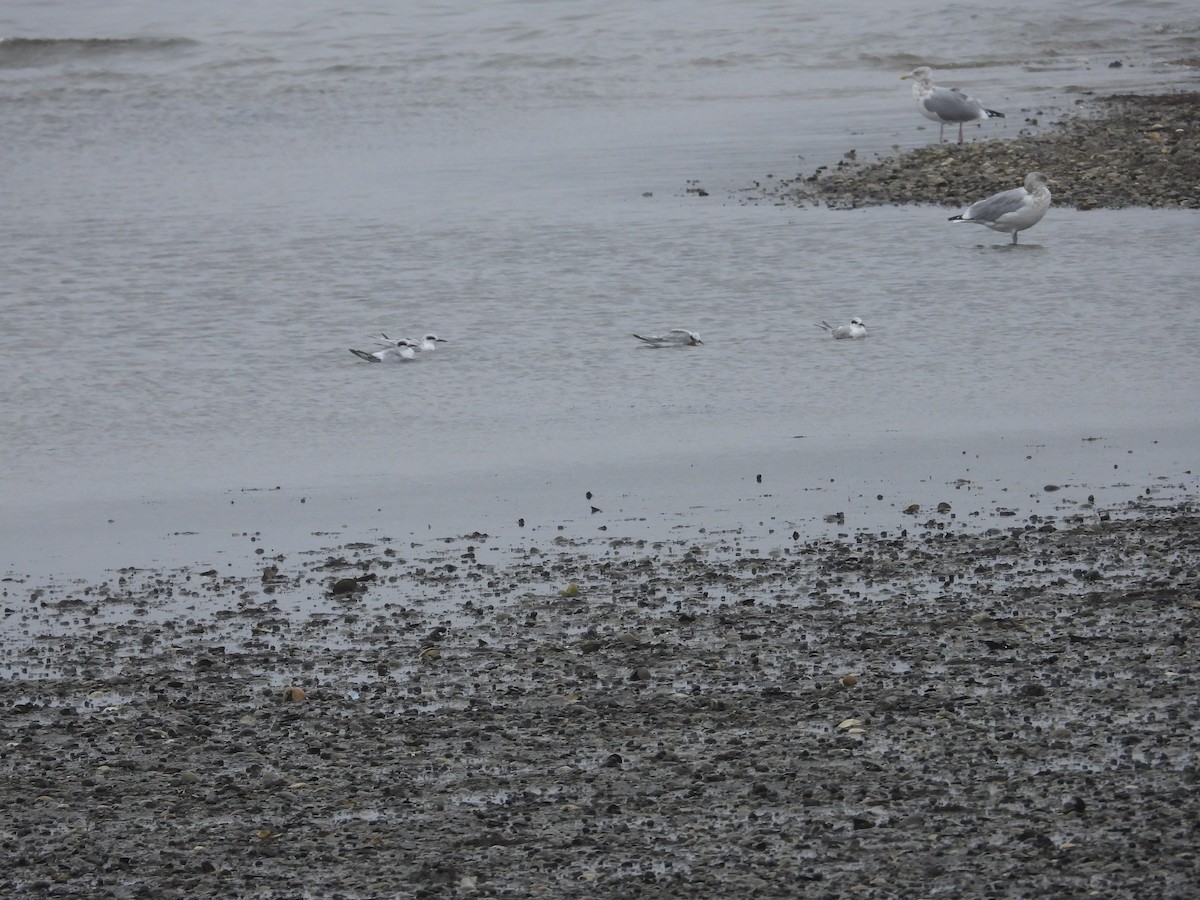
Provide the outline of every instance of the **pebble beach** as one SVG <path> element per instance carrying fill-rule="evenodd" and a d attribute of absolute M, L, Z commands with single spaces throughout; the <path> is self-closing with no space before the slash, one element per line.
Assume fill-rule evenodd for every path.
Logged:
<path fill-rule="evenodd" d="M 1010 140 L 973 140 L 963 144 L 933 142 L 928 146 L 883 159 L 861 160 L 853 149 L 835 164 L 819 166 L 814 172 L 794 178 L 761 179 L 743 195 L 749 200 L 770 200 L 805 205 L 822 204 L 843 208 L 867 205 L 912 203 L 961 206 L 1021 184 L 1028 172 L 1041 171 L 1055 179 L 1054 203 L 1083 210 L 1132 207 L 1200 209 L 1200 95 L 1192 91 L 1155 95 L 1114 95 L 1086 99 L 1047 127 L 1041 110 L 1027 111 L 1025 133 Z"/>
<path fill-rule="evenodd" d="M 13 674 L 2 683 L 4 894 L 31 896 L 191 897 L 676 896 L 1021 896 L 1192 897 L 1196 880 L 1196 626 L 1200 611 L 1200 534 L 1195 501 L 1161 496 L 1114 510 L 1089 509 L 970 532 L 947 531 L 938 512 L 899 533 L 809 540 L 786 534 L 765 554 L 732 531 L 697 541 L 557 540 L 496 562 L 480 558 L 489 536 L 475 533 L 416 546 L 358 542 L 304 559 L 265 560 L 258 578 L 231 579 L 214 570 L 122 571 L 103 584 L 42 590 L 6 583 L 3 611 L 34 641 L 3 661 Z"/>

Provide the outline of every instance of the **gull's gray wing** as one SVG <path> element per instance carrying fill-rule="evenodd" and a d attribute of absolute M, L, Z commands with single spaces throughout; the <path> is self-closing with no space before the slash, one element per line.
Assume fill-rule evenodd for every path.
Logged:
<path fill-rule="evenodd" d="M 975 203 L 970 206 L 964 218 L 980 221 L 995 222 L 1005 215 L 1017 212 L 1025 207 L 1030 196 L 1024 188 L 1017 188 L 1002 192 Z"/>
<path fill-rule="evenodd" d="M 931 95 L 924 100 L 924 105 L 927 110 L 947 122 L 964 122 L 976 120 L 982 117 L 982 106 L 980 102 L 959 91 L 950 88 L 936 87 Z"/>

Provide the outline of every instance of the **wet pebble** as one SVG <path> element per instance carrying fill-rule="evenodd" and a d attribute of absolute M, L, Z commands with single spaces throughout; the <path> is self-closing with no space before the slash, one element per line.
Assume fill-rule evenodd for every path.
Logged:
<path fill-rule="evenodd" d="M 1181 92 L 1157 95 L 1117 95 L 1085 99 L 1049 129 L 1008 139 L 994 138 L 961 144 L 933 144 L 878 161 L 847 161 L 833 169 L 822 167 L 811 175 L 757 181 L 746 202 L 766 200 L 851 208 L 860 205 L 923 203 L 959 207 L 1021 184 L 1028 171 L 1046 171 L 1060 183 L 1053 190 L 1055 204 L 1085 209 L 1137 206 L 1161 208 L 1200 208 L 1200 93 Z"/>
<path fill-rule="evenodd" d="M 1124 506 L 957 531 L 906 518 L 910 533 L 794 538 L 790 526 L 770 541 L 723 533 L 644 543 L 564 542 L 468 558 L 481 537 L 386 553 L 378 547 L 334 548 L 315 562 L 292 563 L 266 604 L 240 595 L 264 582 L 261 562 L 244 575 L 206 574 L 222 591 L 199 590 L 193 573 L 125 573 L 125 585 L 27 584 L 11 606 L 2 653 L 0 827 L 7 866 L 0 869 L 0 894 L 96 896 L 736 896 L 1008 896 L 1014 883 L 1028 896 L 1190 896 L 1195 881 L 1197 641 L 1200 540 L 1194 497 L 1161 494 Z M 353 605 L 328 603 L 330 567 L 386 575 Z M 84 625 L 75 599 L 98 605 Z"/>

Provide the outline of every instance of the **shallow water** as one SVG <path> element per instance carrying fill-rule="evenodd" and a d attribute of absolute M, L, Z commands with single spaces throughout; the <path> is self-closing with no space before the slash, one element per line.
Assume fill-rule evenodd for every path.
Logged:
<path fill-rule="evenodd" d="M 925 33 L 921 14 L 896 22 L 897 8 L 864 3 L 819 10 L 775 3 L 710 5 L 701 15 L 681 3 L 551 5 L 510 0 L 464 12 L 453 3 L 402 16 L 386 4 L 220 4 L 148 21 L 141 5 L 24 4 L 0 17 L 0 118 L 9 139 L 0 238 L 5 249 L 0 286 L 0 451 L 5 519 L 0 567 L 22 573 L 92 555 L 98 509 L 126 539 L 109 565 L 137 562 L 136 537 L 164 508 L 177 522 L 246 488 L 283 487 L 288 497 L 313 496 L 329 517 L 309 530 L 351 525 L 382 496 L 406 529 L 429 523 L 465 530 L 546 484 L 664 479 L 662 491 L 643 490 L 642 514 L 691 492 L 684 468 L 720 472 L 725 460 L 786 457 L 799 440 L 819 443 L 824 460 L 864 460 L 842 477 L 872 482 L 879 455 L 903 472 L 937 442 L 981 444 L 1036 432 L 1067 448 L 1089 435 L 1163 435 L 1180 458 L 1198 447 L 1197 276 L 1195 213 L 1054 210 L 1013 249 L 1002 235 L 946 222 L 947 210 L 917 207 L 841 212 L 746 203 L 753 181 L 830 166 L 852 147 L 863 157 L 936 139 L 897 76 L 924 61 L 1010 116 L 967 131 L 974 137 L 1014 135 L 1033 117 L 1044 124 L 1088 92 L 1193 87 L 1200 22 L 1186 4 L 1099 3 L 1079 22 L 1072 4 L 1019 4 L 1000 18 L 931 2 L 920 7 L 958 31 L 953 57 Z M 379 331 L 447 337 L 437 354 L 400 366 L 368 366 L 346 352 Z M 702 332 L 703 348 L 648 351 L 628 335 L 679 326 Z M 864 342 L 830 342 L 813 324 L 864 317 L 872 335 Z"/>

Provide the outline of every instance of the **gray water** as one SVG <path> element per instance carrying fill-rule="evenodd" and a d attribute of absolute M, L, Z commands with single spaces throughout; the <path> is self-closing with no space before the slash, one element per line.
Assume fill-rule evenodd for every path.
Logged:
<path fill-rule="evenodd" d="M 1013 249 L 1002 235 L 946 222 L 947 210 L 930 207 L 837 211 L 743 203 L 753 181 L 813 172 L 853 148 L 864 158 L 937 140 L 898 76 L 923 62 L 1009 116 L 967 130 L 971 137 L 1016 135 L 1034 117 L 1044 124 L 1092 93 L 1196 88 L 1200 14 L 1192 3 L 885 4 L 497 2 L 479 4 L 213 3 L 186 8 L 27 2 L 0 11 L 0 124 L 5 142 L 0 198 L 0 505 L 0 566 L 16 572 L 71 568 L 95 544 L 94 566 L 162 558 L 140 535 L 186 529 L 195 511 L 277 485 L 292 505 L 262 508 L 259 527 L 321 529 L 375 515 L 371 527 L 472 529 L 486 515 L 509 521 L 524 505 L 567 518 L 544 498 L 602 484 L 643 513 L 698 505 L 715 491 L 745 517 L 746 479 L 773 460 L 789 474 L 791 515 L 818 515 L 804 500 L 836 465 L 842 481 L 878 484 L 881 469 L 917 484 L 936 470 L 943 485 L 959 472 L 926 463 L 932 450 L 1055 445 L 1070 469 L 1083 437 L 1106 436 L 1114 453 L 1168 447 L 1163 474 L 1187 473 L 1200 441 L 1196 213 L 1054 209 Z M 437 353 L 400 366 L 369 366 L 347 353 L 379 332 L 447 337 Z M 629 334 L 675 327 L 701 331 L 704 347 L 648 351 Z M 813 324 L 864 317 L 869 339 L 833 343 Z M 294 521 L 299 496 L 323 512 Z M 203 514 L 208 529 L 227 536 L 230 522 Z M 1083 466 L 1092 475 L 1112 468 L 1107 455 Z"/>

